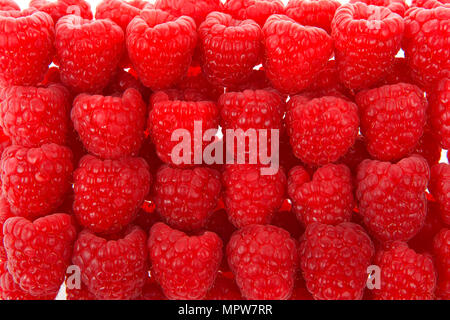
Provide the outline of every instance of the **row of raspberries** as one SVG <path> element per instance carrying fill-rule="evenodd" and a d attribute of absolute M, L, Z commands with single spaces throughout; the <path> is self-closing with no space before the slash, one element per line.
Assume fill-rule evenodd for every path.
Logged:
<path fill-rule="evenodd" d="M 140 300 L 187 299 L 231 300 L 236 299 L 428 299 L 450 300 L 450 164 L 439 163 L 444 150 L 450 149 L 450 5 L 447 0 L 413 0 L 409 7 L 403 0 L 352 0 L 344 5 L 335 0 L 290 0 L 286 5 L 278 0 L 163 0 L 150 3 L 143 0 L 103 0 L 93 13 L 85 0 L 32 0 L 24 11 L 11 0 L 0 0 L 0 298 L 6 300 L 53 300 L 63 287 L 69 300 L 135 299 Z M 182 154 L 196 166 L 173 161 L 179 142 L 171 139 L 177 128 L 189 132 L 188 143 L 204 153 L 216 145 L 215 155 L 238 151 L 246 161 L 252 159 L 253 142 L 245 140 L 228 151 L 226 130 L 267 130 L 280 133 L 264 138 L 272 154 L 279 153 L 280 167 L 269 175 L 263 173 L 269 166 L 260 157 L 253 163 L 197 163 L 195 154 Z M 195 134 L 198 122 L 214 143 Z M 258 145 L 265 141 L 258 135 Z"/>

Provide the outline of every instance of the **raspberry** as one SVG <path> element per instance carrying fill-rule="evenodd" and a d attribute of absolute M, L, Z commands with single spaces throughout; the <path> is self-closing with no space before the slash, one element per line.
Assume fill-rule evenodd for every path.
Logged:
<path fill-rule="evenodd" d="M 329 60 L 326 65 L 325 68 L 320 71 L 314 76 L 314 80 L 308 88 L 308 90 L 319 95 L 316 96 L 319 97 L 330 95 L 339 97 L 348 98 L 345 96 L 350 96 L 350 94 L 346 88 L 340 83 L 338 70 L 337 65 L 335 60 Z M 302 92 L 303 96 L 309 92 Z"/>
<path fill-rule="evenodd" d="M 197 26 L 199 26 L 205 19 L 208 14 L 214 11 L 221 11 L 222 5 L 220 0 L 157 0 L 155 3 L 155 8 L 168 12 L 172 15 L 177 17 L 184 16 L 188 16 L 194 19 Z"/>
<path fill-rule="evenodd" d="M 144 10 L 128 24 L 126 41 L 129 55 L 133 66 L 143 84 L 153 90 L 163 89 L 168 88 L 180 82 L 187 72 L 191 62 L 197 39 L 196 28 L 194 21 L 189 17 L 183 16 L 178 18 L 160 10 Z"/>
<path fill-rule="evenodd" d="M 70 187 L 70 180 L 73 168 L 72 161 L 72 152 L 68 148 L 54 144 L 46 144 L 38 148 L 28 148 L 15 145 L 9 147 L 3 152 L 0 165 L 1 167 L 1 176 L 3 192 L 11 207 L 11 212 L 15 215 L 22 216 L 31 219 L 51 213 L 55 209 L 63 202 L 64 196 Z"/>
<path fill-rule="evenodd" d="M 147 3 L 146 1 L 140 0 L 124 1 L 126 0 L 102 0 L 99 4 L 96 9 L 96 19 L 109 19 L 119 25 L 125 33 L 128 25 L 134 17 L 138 16 Z"/>
<path fill-rule="evenodd" d="M 431 177 L 429 187 L 429 189 L 439 205 L 443 222 L 450 226 L 450 165 L 445 163 L 441 163 L 436 165 L 431 168 Z"/>
<path fill-rule="evenodd" d="M 230 15 L 219 12 L 214 12 L 209 14 L 204 22 L 200 25 L 198 29 L 200 45 L 202 66 L 202 71 L 209 82 L 217 86 L 235 86 L 246 81 L 250 78 L 253 68 L 260 62 L 262 54 L 261 34 L 261 30 L 257 23 L 252 20 L 236 20 Z"/>
<path fill-rule="evenodd" d="M 1 98 L 0 109 L 0 124 L 3 129 L 4 133 L 10 137 L 13 143 L 27 147 L 37 147 L 48 143 L 65 144 L 68 128 L 68 112 L 70 108 L 69 95 L 68 91 L 61 85 L 57 84 L 51 84 L 47 87 L 10 87 L 3 90 L 0 94 Z"/>
<path fill-rule="evenodd" d="M 47 13 L 51 16 L 55 24 L 56 24 L 61 17 L 72 14 L 76 15 L 89 20 L 93 19 L 93 15 L 91 9 L 90 4 L 84 0 L 58 0 L 54 1 L 44 0 L 31 0 L 29 6 L 35 8 L 40 11 Z"/>
<path fill-rule="evenodd" d="M 12 0 L 0 0 L 0 11 L 16 11 L 14 10 L 20 11 L 20 7 Z"/>
<path fill-rule="evenodd" d="M 55 27 L 55 46 L 57 53 L 57 57 L 60 68 L 62 83 L 70 88 L 75 92 L 99 92 L 108 84 L 121 58 L 124 51 L 124 34 L 121 28 L 113 22 L 109 20 L 89 20 L 73 15 L 61 17 Z"/>
<path fill-rule="evenodd" d="M 43 217 L 31 222 L 22 217 L 13 217 L 8 219 L 3 226 L 4 238 L 4 244 L 8 259 L 7 263 L 8 269 L 15 281 L 26 293 L 36 296 L 56 295 L 65 277 L 66 270 L 70 262 L 70 258 L 72 251 L 72 245 L 76 238 L 76 230 L 72 223 L 72 219 L 69 215 L 58 213 Z"/>
<path fill-rule="evenodd" d="M 137 90 L 131 88 L 126 90 L 120 97 L 115 97 L 96 95 L 81 94 L 74 101 L 71 116 L 74 126 L 87 150 L 93 154 L 103 158 L 115 159 L 123 157 L 136 155 L 141 147 L 144 138 L 146 106 L 141 96 Z"/>
<path fill-rule="evenodd" d="M 251 224 L 269 224 L 275 213 L 281 206 L 284 200 L 286 183 L 286 176 L 281 168 L 274 175 L 264 175 L 260 173 L 263 167 L 259 165 L 243 164 L 235 164 L 231 165 L 226 165 L 223 174 L 223 185 L 225 189 L 224 200 L 229 219 L 238 229 Z"/>
<path fill-rule="evenodd" d="M 278 90 L 285 93 L 294 94 L 307 88 L 312 82 L 315 75 L 325 67 L 333 51 L 333 45 L 331 37 L 322 29 L 308 26 L 303 26 L 287 16 L 281 15 L 271 15 L 267 20 L 262 30 L 265 53 L 263 63 L 267 78 L 271 81 L 272 85 Z"/>
<path fill-rule="evenodd" d="M 450 90 L 450 78 L 443 78 L 434 89 L 429 97 L 430 109 L 431 117 L 431 124 L 439 139 L 442 148 L 446 149 L 450 149 Z"/>
<path fill-rule="evenodd" d="M 194 126 L 195 122 L 201 122 L 202 133 L 210 129 L 214 129 L 218 128 L 218 110 L 216 104 L 211 101 L 197 101 L 172 100 L 169 95 L 163 92 L 156 92 L 151 99 L 151 110 L 149 116 L 149 124 L 150 136 L 155 146 L 159 158 L 166 163 L 173 163 L 174 157 L 179 157 L 180 153 L 172 155 L 173 148 L 180 142 L 170 140 L 175 129 L 184 129 L 190 132 L 191 145 L 195 146 L 197 144 L 203 145 L 202 151 L 208 143 L 196 140 L 194 133 Z M 193 165 L 195 159 L 193 152 L 182 155 L 183 161 Z"/>
<path fill-rule="evenodd" d="M 278 130 L 279 135 L 282 128 L 282 120 L 285 110 L 285 104 L 282 97 L 274 89 L 268 89 L 264 90 L 246 90 L 242 92 L 229 92 L 222 94 L 218 101 L 218 105 L 220 110 L 222 130 L 225 134 L 228 129 L 241 129 L 245 132 L 249 130 L 267 129 L 266 143 L 262 141 L 261 133 L 257 132 L 258 145 L 263 145 L 268 149 L 265 151 L 272 155 L 272 129 Z M 235 159 L 241 155 L 241 150 L 247 155 L 253 152 L 251 144 L 248 140 L 238 139 L 232 143 L 237 144 L 235 148 Z"/>
<path fill-rule="evenodd" d="M 370 159 L 371 157 L 367 151 L 365 142 L 364 137 L 358 136 L 355 141 L 354 145 L 348 150 L 346 154 L 341 157 L 338 161 L 338 163 L 341 163 L 347 166 L 351 171 L 354 176 L 356 176 L 358 166 L 362 161 L 366 159 Z"/>
<path fill-rule="evenodd" d="M 301 166 L 295 167 L 290 171 L 288 181 L 288 192 L 293 204 L 293 210 L 296 214 L 299 221 L 306 225 L 316 222 L 334 225 L 351 220 L 352 212 L 355 205 L 355 201 L 353 195 L 353 189 L 351 171 L 344 165 L 328 164 L 318 169 L 314 174 L 311 181 L 308 174 Z"/>
<path fill-rule="evenodd" d="M 221 272 L 217 276 L 213 286 L 210 290 L 204 300 L 243 300 L 242 296 L 239 289 L 234 280 L 225 276 Z"/>
<path fill-rule="evenodd" d="M 3 40 L 0 49 L 0 86 L 5 87 L 13 85 L 35 85 L 43 79 L 54 54 L 53 42 L 54 36 L 53 22 L 50 16 L 45 13 L 32 9 L 27 9 L 23 11 L 0 11 L 0 32 Z"/>
<path fill-rule="evenodd" d="M 215 233 L 205 232 L 198 236 L 189 236 L 182 232 L 171 228 L 162 223 L 157 223 L 152 227 L 148 241 L 149 256 L 152 266 L 152 274 L 161 286 L 166 297 L 172 300 L 177 299 L 189 300 L 193 299 L 195 300 L 204 298 L 214 282 L 222 257 L 222 241 Z"/>
<path fill-rule="evenodd" d="M 8 271 L 6 267 L 6 262 L 4 263 L 0 261 L 0 298 L 3 300 L 54 300 L 56 294 L 45 296 L 34 296 L 29 294 L 25 291 L 21 289 L 19 285 L 15 283 L 13 277 Z"/>
<path fill-rule="evenodd" d="M 0 198 L 0 265 L 7 260 L 6 253 L 3 243 L 3 226 L 7 219 L 13 216 L 10 210 L 9 204 L 3 195 Z"/>
<path fill-rule="evenodd" d="M 405 243 L 397 241 L 390 245 L 390 248 L 378 252 L 376 257 L 375 262 L 381 269 L 381 288 L 372 290 L 375 300 L 429 300 L 433 299 L 436 282 L 436 277 L 432 259 L 427 255 L 418 254 Z"/>
<path fill-rule="evenodd" d="M 274 216 L 271 222 L 272 225 L 276 226 L 285 230 L 289 232 L 292 238 L 297 239 L 304 233 L 304 229 L 297 219 L 295 213 L 290 209 L 283 209 L 283 206 Z"/>
<path fill-rule="evenodd" d="M 438 297 L 444 300 L 450 299 L 450 229 L 444 227 L 435 237 L 433 243 L 433 251 L 435 259 L 436 266 L 438 273 L 438 285 L 436 293 Z"/>
<path fill-rule="evenodd" d="M 200 67 L 199 70 L 194 72 L 189 68 L 188 74 L 181 83 L 180 82 L 177 88 L 185 92 L 190 91 L 200 93 L 205 97 L 207 97 L 207 100 L 217 101 L 219 97 L 224 91 L 224 88 L 216 87 L 210 84 L 202 73 Z"/>
<path fill-rule="evenodd" d="M 336 161 L 347 152 L 354 143 L 358 133 L 359 122 L 358 115 L 357 106 L 353 103 L 343 99 L 331 96 L 314 99 L 307 101 L 301 96 L 293 96 L 288 104 L 287 120 L 288 132 L 290 138 L 290 142 L 295 156 L 307 164 L 316 165 L 322 165 Z"/>
<path fill-rule="evenodd" d="M 353 4 L 349 3 L 343 5 L 337 9 L 332 23 L 332 35 L 335 42 L 335 52 L 341 81 L 348 89 L 357 90 L 367 88 L 375 84 L 386 76 L 394 61 L 396 55 L 400 48 L 404 27 L 403 18 L 384 7 L 369 6 L 362 2 L 358 2 Z"/>
<path fill-rule="evenodd" d="M 159 214 L 156 212 L 154 203 L 149 201 L 144 201 L 144 203 L 140 209 L 138 210 L 137 215 L 133 223 L 134 224 L 140 227 L 146 232 L 149 232 L 152 226 L 158 222 L 161 222 L 162 220 Z"/>
<path fill-rule="evenodd" d="M 151 178 L 147 163 L 141 158 L 124 158 L 117 160 L 101 160 L 91 155 L 87 155 L 80 160 L 79 166 L 74 173 L 74 187 L 75 197 L 73 207 L 78 221 L 84 226 L 97 233 L 114 233 L 120 231 L 130 223 L 136 216 L 138 210 L 142 204 L 150 188 Z"/>
<path fill-rule="evenodd" d="M 331 34 L 331 23 L 335 13 L 336 9 L 341 5 L 339 1 L 333 0 L 312 0 L 308 1 L 302 0 L 289 0 L 285 11 L 286 15 L 303 25 L 318 27 L 324 29 L 327 33 Z"/>
<path fill-rule="evenodd" d="M 350 0 L 350 3 L 353 3 L 362 2 L 368 5 L 371 5 L 383 7 L 387 8 L 394 13 L 398 14 L 402 17 L 404 16 L 405 12 L 408 8 L 408 6 L 405 1 L 406 0 Z"/>
<path fill-rule="evenodd" d="M 283 99 L 275 90 L 268 89 L 264 90 L 246 90 L 242 92 L 228 92 L 223 94 L 219 99 L 218 104 L 221 114 L 221 126 L 225 129 L 242 129 L 245 131 L 249 129 L 281 129 L 282 125 L 282 119 L 284 114 L 285 108 Z"/>
<path fill-rule="evenodd" d="M 369 231 L 374 234 L 376 238 L 382 241 L 407 241 L 416 235 L 424 225 L 426 214 L 426 199 L 425 190 L 428 184 L 430 173 L 426 160 L 419 156 L 411 156 L 395 164 L 373 160 L 366 160 L 361 163 L 358 170 L 356 195 L 359 202 L 359 210 Z"/>
<path fill-rule="evenodd" d="M 228 0 L 224 6 L 224 12 L 225 12 L 233 16 L 235 19 L 244 20 L 251 19 L 258 23 L 262 28 L 265 23 L 268 17 L 273 14 L 284 14 L 284 5 L 282 1 L 278 0 Z"/>
<path fill-rule="evenodd" d="M 174 168 L 167 166 L 162 166 L 158 171 L 154 188 L 154 200 L 156 205 L 156 209 L 165 221 L 169 225 L 180 230 L 189 231 L 197 231 L 204 228 L 217 205 L 221 190 L 221 186 L 220 173 L 216 170 L 204 167 L 188 168 L 184 169 Z"/>
<path fill-rule="evenodd" d="M 418 234 L 413 237 L 408 243 L 409 247 L 419 253 L 428 252 L 432 252 L 433 244 L 433 239 L 436 234 L 442 229 L 444 225 L 442 220 L 438 202 L 427 200 L 427 213 L 424 225 Z"/>
<path fill-rule="evenodd" d="M 301 268 L 309 291 L 313 295 L 315 299 L 324 300 L 353 300 L 362 299 L 367 279 L 367 269 L 374 254 L 374 247 L 370 239 L 361 226 L 348 222 L 334 226 L 317 223 L 310 224 L 302 238 L 299 251 Z"/>
<path fill-rule="evenodd" d="M 288 232 L 280 228 L 269 225 L 249 225 L 234 233 L 231 238 L 227 246 L 227 251 L 228 263 L 232 271 L 236 277 L 236 282 L 242 294 L 246 299 L 257 300 L 283 300 L 288 299 L 291 295 L 293 290 L 298 258 L 296 244 L 295 240 L 291 238 Z"/>
<path fill-rule="evenodd" d="M 449 23 L 450 7 L 439 6 L 433 9 L 411 8 L 405 15 L 405 29 L 402 48 L 404 49 L 406 61 L 410 69 L 413 80 L 422 86 L 430 88 L 436 85 L 439 80 L 445 77 L 450 77 L 450 32 Z"/>
<path fill-rule="evenodd" d="M 378 159 L 388 161 L 400 159 L 413 151 L 423 133 L 426 120 L 426 112 L 428 105 L 423 93 L 419 88 L 411 84 L 399 83 L 399 84 L 383 86 L 379 88 L 359 92 L 356 96 L 356 102 L 359 108 L 361 120 L 361 130 L 366 140 L 368 152 L 374 157 Z"/>
<path fill-rule="evenodd" d="M 104 300 L 126 300 L 138 298 L 142 294 L 142 290 L 146 280 L 147 275 L 146 248 L 146 234 L 138 227 L 130 227 L 123 236 L 115 240 L 113 239 L 109 240 L 95 235 L 91 232 L 87 230 L 82 231 L 79 235 L 74 247 L 72 262 L 80 268 L 81 272 L 81 280 L 87 288 L 97 299 Z"/>
<path fill-rule="evenodd" d="M 439 140 L 436 136 L 436 134 L 429 129 L 425 128 L 424 133 L 420 139 L 414 150 L 413 150 L 411 154 L 418 154 L 426 159 L 430 168 L 434 165 L 439 163 L 441 156 L 442 149 L 441 149 Z"/>

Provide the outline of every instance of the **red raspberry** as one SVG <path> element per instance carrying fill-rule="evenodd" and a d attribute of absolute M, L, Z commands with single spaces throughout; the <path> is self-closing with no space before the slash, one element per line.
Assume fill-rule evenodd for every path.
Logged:
<path fill-rule="evenodd" d="M 216 87 L 212 85 L 207 81 L 200 68 L 198 68 L 198 71 L 192 71 L 192 67 L 188 72 L 188 75 L 184 79 L 178 86 L 178 90 L 179 89 L 185 92 L 187 91 L 198 92 L 202 94 L 203 96 L 208 98 L 207 100 L 217 101 L 219 97 L 224 91 L 224 87 Z"/>
<path fill-rule="evenodd" d="M 136 155 L 141 147 L 144 138 L 146 106 L 141 96 L 137 90 L 131 88 L 126 90 L 121 97 L 115 97 L 96 95 L 81 94 L 74 101 L 71 116 L 74 126 L 87 150 L 93 154 L 103 158 L 112 159 Z"/>
<path fill-rule="evenodd" d="M 429 189 L 439 205 L 443 222 L 450 226 L 450 165 L 446 163 L 439 163 L 431 168 L 431 177 L 429 187 Z"/>
<path fill-rule="evenodd" d="M 74 173 L 74 187 L 75 197 L 73 207 L 75 213 L 80 224 L 97 233 L 114 233 L 120 231 L 130 223 L 135 218 L 140 207 L 149 191 L 151 179 L 147 163 L 141 158 L 124 158 L 117 160 L 101 160 L 91 155 L 87 155 L 80 160 L 79 166 Z"/>
<path fill-rule="evenodd" d="M 355 201 L 353 195 L 353 189 L 351 171 L 344 165 L 328 164 L 318 169 L 310 181 L 308 173 L 300 166 L 296 167 L 290 170 L 288 181 L 288 192 L 293 204 L 293 210 L 296 214 L 299 221 L 306 225 L 316 222 L 334 225 L 351 220 L 352 213 L 355 206 Z"/>
<path fill-rule="evenodd" d="M 0 199 L 0 264 L 7 261 L 6 252 L 3 243 L 3 226 L 7 219 L 13 216 L 10 210 L 10 208 L 9 204 L 4 196 L 1 196 Z"/>
<path fill-rule="evenodd" d="M 284 300 L 289 298 L 292 293 L 297 270 L 298 258 L 296 244 L 295 240 L 291 238 L 288 232 L 280 228 L 269 225 L 249 225 L 234 233 L 227 246 L 227 251 L 228 263 L 232 271 L 236 277 L 236 282 L 242 294 L 246 299 L 257 300 Z"/>
<path fill-rule="evenodd" d="M 134 299 L 140 296 L 148 274 L 148 268 L 146 260 L 146 234 L 138 227 L 130 227 L 123 236 L 116 239 L 109 240 L 95 235 L 91 232 L 87 230 L 82 231 L 79 235 L 74 247 L 72 262 L 80 268 L 81 272 L 81 280 L 87 288 L 97 299 L 104 300 L 125 300 Z"/>
<path fill-rule="evenodd" d="M 442 151 L 439 140 L 436 136 L 437 135 L 426 127 L 424 133 L 420 139 L 414 150 L 413 150 L 411 154 L 418 154 L 426 159 L 430 168 L 434 165 L 439 163 L 441 156 Z"/>
<path fill-rule="evenodd" d="M 205 298 L 205 300 L 244 300 L 236 283 L 234 279 L 226 277 L 221 272 L 217 276 L 213 286 L 208 293 Z"/>
<path fill-rule="evenodd" d="M 314 99 L 307 101 L 301 96 L 293 96 L 288 104 L 287 120 L 288 132 L 292 148 L 295 155 L 306 164 L 317 165 L 321 165 L 336 161 L 347 152 L 354 143 L 358 133 L 359 123 L 357 106 L 353 103 L 343 99 L 331 96 Z"/>
<path fill-rule="evenodd" d="M 439 139 L 442 148 L 446 149 L 450 149 L 450 78 L 443 78 L 438 84 L 432 91 L 431 95 L 429 97 L 430 108 L 431 118 L 431 124 L 433 128 Z"/>
<path fill-rule="evenodd" d="M 341 163 L 347 166 L 351 171 L 354 176 L 356 176 L 358 165 L 364 160 L 372 158 L 367 151 L 367 150 L 364 138 L 362 136 L 358 136 L 355 141 L 354 145 L 347 151 L 347 153 L 338 160 L 338 163 Z"/>
<path fill-rule="evenodd" d="M 149 124 L 150 136 L 155 146 L 159 158 L 166 163 L 173 163 L 173 156 L 180 156 L 180 153 L 172 155 L 173 148 L 180 143 L 177 141 L 171 141 L 171 137 L 175 129 L 186 129 L 190 134 L 191 146 L 198 144 L 203 145 L 202 151 L 208 142 L 197 141 L 194 132 L 194 128 L 195 122 L 201 122 L 201 128 L 203 133 L 208 130 L 218 128 L 218 110 L 216 104 L 211 101 L 196 101 L 172 100 L 169 95 L 163 92 L 156 92 L 151 99 L 151 110 L 149 116 Z M 183 160 L 189 164 L 194 164 L 194 151 L 189 154 L 183 154 Z"/>
<path fill-rule="evenodd" d="M 433 243 L 433 251 L 435 259 L 436 266 L 438 273 L 438 286 L 436 292 L 437 297 L 444 300 L 450 300 L 450 229 L 444 227 L 435 237 Z"/>
<path fill-rule="evenodd" d="M 140 300 L 168 300 L 165 296 L 161 288 L 157 282 L 152 279 L 148 279 L 143 289 L 143 291 L 141 297 L 137 299 Z"/>
<path fill-rule="evenodd" d="M 350 3 L 362 2 L 368 5 L 371 5 L 383 7 L 387 8 L 394 13 L 395 13 L 403 17 L 405 12 L 408 8 L 408 6 L 405 1 L 406 0 L 350 0 Z"/>
<path fill-rule="evenodd" d="M 329 95 L 346 98 L 351 95 L 345 86 L 340 83 L 338 70 L 337 65 L 335 60 L 329 60 L 326 65 L 325 68 L 320 71 L 314 76 L 314 80 L 308 88 L 308 90 L 318 95 L 313 97 L 320 97 Z M 308 94 L 308 92 L 303 91 L 302 95 Z"/>
<path fill-rule="evenodd" d="M 144 8 L 147 3 L 146 1 L 140 0 L 124 1 L 126 0 L 102 0 L 99 4 L 96 9 L 96 19 L 108 19 L 114 22 L 121 27 L 125 34 L 128 25 L 134 17 L 138 16 Z"/>
<path fill-rule="evenodd" d="M 0 50 L 0 86 L 5 87 L 13 85 L 35 85 L 43 79 L 49 65 L 52 61 L 54 50 L 53 46 L 54 34 L 53 22 L 50 16 L 45 13 L 32 9 L 27 9 L 23 11 L 0 11 L 0 30 L 3 40 Z"/>
<path fill-rule="evenodd" d="M 148 241 L 149 256 L 152 266 L 152 274 L 161 286 L 166 297 L 172 300 L 177 299 L 189 300 L 193 299 L 195 300 L 204 298 L 214 283 L 222 257 L 222 242 L 218 236 L 214 233 L 206 232 L 198 236 L 189 236 L 182 232 L 171 228 L 162 223 L 157 223 L 152 227 Z"/>
<path fill-rule="evenodd" d="M 69 93 L 62 85 L 56 84 L 51 84 L 47 87 L 10 87 L 3 90 L 0 94 L 0 124 L 6 134 L 10 137 L 13 143 L 27 147 L 38 147 L 44 144 L 50 143 L 65 144 L 68 128 L 68 111 L 70 110 Z"/>
<path fill-rule="evenodd" d="M 263 167 L 259 165 L 243 164 L 235 164 L 231 165 L 226 165 L 223 174 L 223 185 L 225 189 L 224 200 L 229 219 L 238 229 L 251 224 L 269 224 L 275 213 L 281 206 L 285 197 L 286 177 L 282 169 L 278 169 L 277 173 L 270 175 L 263 175 L 261 171 Z"/>
<path fill-rule="evenodd" d="M 207 16 L 205 21 L 198 28 L 200 45 L 202 65 L 202 71 L 209 82 L 217 86 L 235 86 L 248 80 L 252 73 L 253 68 L 260 62 L 262 54 L 261 34 L 261 30 L 257 23 L 252 20 L 236 20 L 230 15 L 219 12 L 213 12 Z"/>
<path fill-rule="evenodd" d="M 393 241 L 398 240 L 407 241 L 416 235 L 424 225 L 426 214 L 426 197 L 425 190 L 428 184 L 430 173 L 426 160 L 419 156 L 411 156 L 395 164 L 373 160 L 366 160 L 361 163 L 358 170 L 357 179 L 358 184 L 356 194 L 359 204 L 359 210 L 369 231 L 374 234 L 377 239 L 383 241 Z"/>
<path fill-rule="evenodd" d="M 221 11 L 222 5 L 220 0 L 156 0 L 155 4 L 155 8 L 168 12 L 172 15 L 176 17 L 184 16 L 188 16 L 194 19 L 197 26 L 199 26 L 205 19 L 208 14 L 214 11 Z"/>
<path fill-rule="evenodd" d="M 144 101 L 148 100 L 150 90 L 143 86 L 139 79 L 132 72 L 132 70 L 126 71 L 120 68 L 113 77 L 107 86 L 103 91 L 103 95 L 108 96 L 120 96 L 128 89 L 132 88 L 138 91 L 141 95 Z"/>
<path fill-rule="evenodd" d="M 359 92 L 356 96 L 356 102 L 359 108 L 361 120 L 361 130 L 365 138 L 368 152 L 374 157 L 378 159 L 388 161 L 400 159 L 413 151 L 423 134 L 426 121 L 426 112 L 428 105 L 423 93 L 419 88 L 411 84 L 399 83 L 399 84 L 383 86 L 379 88 Z"/>
<path fill-rule="evenodd" d="M 289 232 L 292 238 L 297 239 L 304 233 L 304 229 L 297 219 L 296 214 L 290 209 L 282 209 L 275 214 L 272 220 L 271 224 L 278 227 L 283 229 Z"/>
<path fill-rule="evenodd" d="M 409 247 L 419 253 L 428 252 L 432 252 L 433 244 L 433 238 L 444 226 L 441 216 L 438 202 L 427 200 L 427 213 L 425 223 L 420 232 L 411 239 L 408 243 Z"/>
<path fill-rule="evenodd" d="M 91 9 L 90 4 L 84 0 L 58 0 L 54 1 L 44 0 L 31 0 L 29 6 L 35 8 L 40 11 L 47 13 L 51 16 L 55 24 L 57 23 L 60 18 L 64 16 L 73 14 L 89 20 L 93 19 L 93 15 Z"/>
<path fill-rule="evenodd" d="M 48 86 L 51 84 L 59 84 L 61 83 L 60 76 L 60 72 L 58 67 L 53 66 L 49 68 L 46 73 L 43 80 L 37 85 L 40 86 Z M 69 91 L 69 95 L 71 98 L 71 95 Z"/>
<path fill-rule="evenodd" d="M 13 277 L 8 271 L 6 265 L 8 263 L 0 261 L 0 298 L 3 300 L 54 300 L 56 294 L 45 296 L 34 296 L 29 294 L 25 291 L 21 289 L 19 285 L 15 283 Z"/>
<path fill-rule="evenodd" d="M 267 20 L 262 30 L 263 34 L 263 43 L 265 47 L 265 53 L 263 62 L 267 77 L 276 89 L 285 93 L 294 94 L 307 88 L 314 81 L 314 76 L 326 66 L 327 62 L 332 54 L 333 48 L 332 39 L 323 29 L 307 26 L 303 26 L 287 16 L 281 15 L 271 15 Z"/>
<path fill-rule="evenodd" d="M 89 291 L 86 286 L 81 281 L 81 287 L 79 288 L 70 288 L 70 286 L 68 283 L 68 278 L 66 278 L 66 286 L 65 284 L 66 290 L 66 299 L 69 300 L 96 300 L 96 297 L 91 293 Z"/>
<path fill-rule="evenodd" d="M 221 186 L 220 173 L 216 170 L 204 167 L 188 168 L 185 169 L 173 168 L 166 165 L 160 168 L 157 174 L 154 189 L 154 200 L 156 205 L 156 209 L 167 224 L 180 230 L 187 231 L 197 231 L 204 228 L 217 205 L 221 190 Z"/>
<path fill-rule="evenodd" d="M 245 131 L 249 129 L 281 129 L 282 125 L 282 119 L 284 114 L 285 108 L 284 102 L 282 98 L 275 90 L 266 89 L 264 90 L 246 90 L 242 92 L 228 92 L 223 94 L 219 99 L 218 104 L 221 114 L 221 125 L 223 129 L 242 129 Z"/>
<path fill-rule="evenodd" d="M 124 51 L 124 34 L 121 28 L 113 22 L 109 20 L 89 20 L 73 15 L 61 17 L 55 27 L 56 32 L 55 41 L 55 45 L 57 53 L 57 58 L 60 68 L 62 83 L 76 92 L 97 92 L 102 90 L 107 85 L 116 69 Z"/>
<path fill-rule="evenodd" d="M 403 18 L 386 8 L 375 6 L 369 6 L 362 2 L 358 2 L 353 4 L 349 3 L 343 5 L 337 9 L 332 23 L 332 35 L 335 41 L 336 55 L 340 78 L 343 84 L 349 89 L 356 90 L 367 88 L 375 84 L 384 78 L 394 62 L 395 56 L 400 48 L 404 27 Z"/>
<path fill-rule="evenodd" d="M 228 0 L 224 6 L 224 12 L 225 12 L 233 16 L 235 19 L 244 20 L 251 19 L 258 23 L 262 28 L 265 23 L 268 17 L 273 14 L 284 14 L 284 5 L 282 1 L 278 0 Z"/>
<path fill-rule="evenodd" d="M 406 61 L 411 71 L 411 77 L 423 87 L 431 88 L 436 85 L 437 81 L 445 77 L 450 77 L 450 32 L 449 23 L 450 7 L 439 6 L 433 9 L 415 8 L 409 9 L 405 15 L 405 31 L 403 41 L 403 48 L 405 52 Z"/>
<path fill-rule="evenodd" d="M 127 29 L 127 43 L 128 53 L 134 68 L 143 84 L 153 90 L 163 89 L 168 88 L 178 83 L 186 74 L 190 65 L 197 40 L 196 27 L 192 18 L 186 16 L 178 17 L 173 16 L 166 12 L 159 10 L 144 10 L 130 22 Z M 148 58 L 150 55 L 152 59 Z"/>
<path fill-rule="evenodd" d="M 0 11 L 16 11 L 14 10 L 20 11 L 20 7 L 12 0 L 0 0 Z"/>
<path fill-rule="evenodd" d="M 367 279 L 367 267 L 369 266 L 374 254 L 374 247 L 371 240 L 362 227 L 354 223 L 346 222 L 335 226 L 315 223 L 308 226 L 305 233 L 302 237 L 299 251 L 301 268 L 309 291 L 313 295 L 315 299 L 324 300 L 357 300 L 362 298 Z"/>
<path fill-rule="evenodd" d="M 7 255 L 8 270 L 21 289 L 32 295 L 37 296 L 56 295 L 65 277 L 67 267 L 70 263 L 73 243 L 76 238 L 76 231 L 71 216 L 59 213 L 40 218 L 32 222 L 22 217 L 13 217 L 8 219 L 3 226 L 4 238 L 4 244 Z"/>
<path fill-rule="evenodd" d="M 434 292 L 436 284 L 436 275 L 431 257 L 427 255 L 418 254 L 405 243 L 397 241 L 390 245 L 390 248 L 378 252 L 374 263 L 381 268 L 381 288 L 372 290 L 375 300 L 432 300 L 434 297 Z"/>
<path fill-rule="evenodd" d="M 331 23 L 335 13 L 336 9 L 341 5 L 339 1 L 333 0 L 289 0 L 285 11 L 286 15 L 303 25 L 318 27 L 324 29 L 327 33 L 331 34 Z"/>
<path fill-rule="evenodd" d="M 3 193 L 11 206 L 11 210 L 14 215 L 21 216 L 31 219 L 48 214 L 62 204 L 65 195 L 70 187 L 70 180 L 73 168 L 72 161 L 72 153 L 69 148 L 53 144 L 46 144 L 38 148 L 28 148 L 15 145 L 9 147 L 3 152 L 1 160 L 1 176 Z"/>

